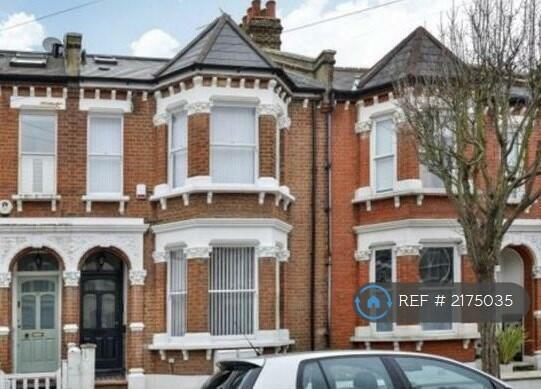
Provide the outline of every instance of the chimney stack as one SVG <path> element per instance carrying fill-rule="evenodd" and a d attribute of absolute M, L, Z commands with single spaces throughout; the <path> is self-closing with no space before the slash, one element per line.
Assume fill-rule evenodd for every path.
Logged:
<path fill-rule="evenodd" d="M 64 37 L 64 61 L 66 74 L 69 76 L 79 76 L 80 73 L 81 63 L 82 35 L 78 33 L 66 33 Z"/>
<path fill-rule="evenodd" d="M 253 0 L 250 7 L 243 18 L 241 26 L 254 41 L 257 44 L 262 48 L 267 48 L 276 50 L 280 50 L 281 46 L 281 34 L 283 29 L 280 20 L 276 16 L 276 1 L 270 0 L 267 1 L 263 10 L 261 7 L 261 0 Z"/>

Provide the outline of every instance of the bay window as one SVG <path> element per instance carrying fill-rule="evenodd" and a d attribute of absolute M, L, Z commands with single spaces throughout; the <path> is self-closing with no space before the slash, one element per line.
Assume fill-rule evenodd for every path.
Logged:
<path fill-rule="evenodd" d="M 255 247 L 216 247 L 212 248 L 209 266 L 209 319 L 211 335 L 223 336 L 232 335 L 249 335 L 254 333 L 255 329 L 256 281 L 257 268 L 256 266 Z"/>
<path fill-rule="evenodd" d="M 168 275 L 169 279 L 168 298 L 169 326 L 169 332 L 171 336 L 181 336 L 185 335 L 187 327 L 187 322 L 186 318 L 187 312 L 187 262 L 184 250 L 180 249 L 170 251 Z"/>
<path fill-rule="evenodd" d="M 256 114 L 254 107 L 240 107 L 218 106 L 212 108 L 211 117 L 210 152 L 211 156 L 211 175 L 214 183 L 233 184 L 255 184 L 257 160 L 257 137 Z"/>
<path fill-rule="evenodd" d="M 423 188 L 434 189 L 444 189 L 444 184 L 440 177 L 439 177 L 435 174 L 429 171 L 427 167 L 426 166 L 421 164 L 420 167 L 420 174 L 423 187 Z"/>
<path fill-rule="evenodd" d="M 395 272 L 393 264 L 393 253 L 391 248 L 383 249 L 375 250 L 374 254 L 375 270 L 375 282 L 379 284 L 388 284 L 392 283 L 394 279 L 393 275 Z M 376 324 L 376 331 L 381 332 L 393 331 L 393 321 L 377 321 Z M 393 315 L 388 315 L 391 320 Z"/>
<path fill-rule="evenodd" d="M 396 172 L 395 165 L 396 152 L 395 141 L 395 126 L 391 117 L 386 119 L 376 120 L 375 123 L 373 154 L 373 171 L 374 175 L 373 182 L 376 192 L 380 192 L 391 191 L 394 186 Z"/>
<path fill-rule="evenodd" d="M 56 194 L 56 135 L 57 119 L 54 113 L 25 112 L 20 114 L 20 159 L 19 190 L 21 194 L 42 194 L 51 195 Z"/>
<path fill-rule="evenodd" d="M 123 118 L 118 115 L 96 115 L 90 114 L 88 121 L 88 176 L 87 181 L 88 193 L 102 195 L 121 195 L 123 191 L 123 125 Z"/>
<path fill-rule="evenodd" d="M 170 125 L 169 146 L 169 165 L 170 183 L 173 188 L 178 188 L 184 185 L 187 175 L 187 116 L 186 112 L 178 112 L 171 115 Z"/>

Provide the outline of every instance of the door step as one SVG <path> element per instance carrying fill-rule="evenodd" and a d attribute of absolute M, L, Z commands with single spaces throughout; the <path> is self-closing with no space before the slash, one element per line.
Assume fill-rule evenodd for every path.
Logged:
<path fill-rule="evenodd" d="M 95 382 L 95 388 L 106 389 L 127 389 L 127 380 L 122 376 L 115 376 L 113 377 L 109 376 L 104 377 L 96 377 Z"/>

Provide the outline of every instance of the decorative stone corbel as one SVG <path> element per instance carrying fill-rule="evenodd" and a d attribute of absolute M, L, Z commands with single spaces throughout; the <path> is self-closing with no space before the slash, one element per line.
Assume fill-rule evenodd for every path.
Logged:
<path fill-rule="evenodd" d="M 67 287 L 79 287 L 80 271 L 64 271 L 63 273 L 64 285 Z"/>
<path fill-rule="evenodd" d="M 203 247 L 190 247 L 185 249 L 185 254 L 187 259 L 205 258 L 209 258 L 211 250 L 209 246 L 205 246 Z"/>
<path fill-rule="evenodd" d="M 210 113 L 211 104 L 208 102 L 197 102 L 189 104 L 186 107 L 187 115 L 189 116 L 197 114 L 206 114 Z"/>
<path fill-rule="evenodd" d="M 9 288 L 11 281 L 11 272 L 3 272 L 5 273 L 0 273 L 0 288 Z"/>
<path fill-rule="evenodd" d="M 532 272 L 533 278 L 538 279 L 540 279 L 541 277 L 541 266 L 539 265 L 535 265 L 534 267 L 533 265 Z"/>
<path fill-rule="evenodd" d="M 355 126 L 355 131 L 357 134 L 366 133 L 370 132 L 372 128 L 373 124 L 373 120 L 369 119 L 369 120 L 357 122 Z"/>
<path fill-rule="evenodd" d="M 419 245 L 403 245 L 401 246 L 397 246 L 395 249 L 396 256 L 417 256 L 420 254 L 421 246 Z"/>
<path fill-rule="evenodd" d="M 154 259 L 154 263 L 163 263 L 167 262 L 167 253 L 163 251 L 154 251 L 152 255 L 153 259 Z"/>
<path fill-rule="evenodd" d="M 355 260 L 358 262 L 360 262 L 369 261 L 371 256 L 371 250 L 357 250 L 354 255 Z"/>
<path fill-rule="evenodd" d="M 159 127 L 157 126 L 167 125 L 168 120 L 167 113 L 162 113 L 158 114 L 155 114 L 153 118 L 153 122 L 154 126 Z"/>
<path fill-rule="evenodd" d="M 139 269 L 141 270 L 130 270 L 129 275 L 130 285 L 135 286 L 140 286 L 144 285 L 146 276 L 147 275 L 147 271 L 143 269 Z"/>

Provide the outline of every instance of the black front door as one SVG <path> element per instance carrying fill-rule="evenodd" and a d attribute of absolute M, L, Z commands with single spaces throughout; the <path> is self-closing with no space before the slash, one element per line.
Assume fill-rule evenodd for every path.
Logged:
<path fill-rule="evenodd" d="M 122 372 L 123 368 L 123 306 L 122 302 L 123 290 L 122 262 L 114 256 L 106 252 L 101 252 L 87 260 L 82 268 L 81 281 L 81 344 L 87 343 L 96 344 L 96 370 L 98 374 L 102 374 Z"/>

